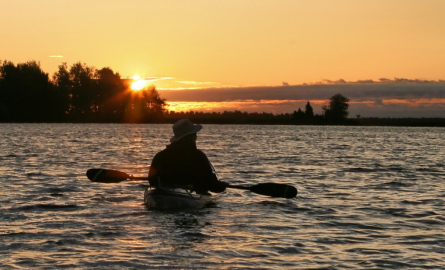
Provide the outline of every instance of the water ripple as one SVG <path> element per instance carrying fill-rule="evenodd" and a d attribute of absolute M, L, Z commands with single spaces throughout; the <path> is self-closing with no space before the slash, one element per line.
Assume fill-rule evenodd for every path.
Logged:
<path fill-rule="evenodd" d="M 205 125 L 198 137 L 198 144 L 214 164 L 221 178 L 234 184 L 252 184 L 264 182 L 290 183 L 298 188 L 298 198 L 291 200 L 270 198 L 238 190 L 228 190 L 205 208 L 180 211 L 148 211 L 141 202 L 147 182 L 129 182 L 117 184 L 91 183 L 85 176 L 86 170 L 95 167 L 115 169 L 146 177 L 151 158 L 167 144 L 171 135 L 171 125 L 59 124 L 0 124 L 0 269 L 305 269 L 444 269 L 445 237 L 442 230 L 445 225 L 445 128 L 346 127 Z"/>

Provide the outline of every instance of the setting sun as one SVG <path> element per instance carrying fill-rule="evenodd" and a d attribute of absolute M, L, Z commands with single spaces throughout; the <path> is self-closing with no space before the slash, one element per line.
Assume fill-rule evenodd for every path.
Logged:
<path fill-rule="evenodd" d="M 131 85 L 131 89 L 137 91 L 138 91 L 145 87 L 146 83 L 147 83 L 146 80 L 141 80 L 140 76 L 137 75 L 132 77 L 132 78 L 134 81 Z"/>

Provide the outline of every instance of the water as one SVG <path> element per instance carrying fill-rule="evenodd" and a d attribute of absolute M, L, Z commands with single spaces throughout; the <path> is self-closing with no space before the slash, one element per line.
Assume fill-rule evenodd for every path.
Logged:
<path fill-rule="evenodd" d="M 217 198 L 216 202 L 203 209 L 163 212 L 146 209 L 142 203 L 146 182 L 128 182 L 117 184 L 92 183 L 85 176 L 86 169 L 99 167 L 118 170 L 137 175 L 145 175 L 154 154 L 164 148 L 171 136 L 171 125 L 57 124 L 0 124 L 0 269 L 205 269 L 439 269 L 445 269 L 445 183 L 445 128 L 277 126 L 245 126 L 205 125 L 198 137 L 198 145 L 215 165 L 220 178 L 235 184 L 251 184 L 263 182 L 290 183 L 299 189 L 298 197 L 292 200 L 271 198 L 240 190 L 228 190 Z"/>

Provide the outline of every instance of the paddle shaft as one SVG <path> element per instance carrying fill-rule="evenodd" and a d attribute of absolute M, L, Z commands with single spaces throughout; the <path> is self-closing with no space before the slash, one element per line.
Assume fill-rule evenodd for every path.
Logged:
<path fill-rule="evenodd" d="M 250 190 L 251 188 L 250 186 L 234 185 L 230 185 L 230 184 L 225 187 L 230 188 L 244 190 Z M 128 176 L 128 180 L 146 181 L 148 180 L 148 177 L 137 177 L 130 175 Z"/>
<path fill-rule="evenodd" d="M 246 190 L 259 194 L 274 197 L 292 198 L 296 197 L 297 193 L 297 189 L 294 187 L 286 184 L 268 183 L 261 183 L 251 186 L 233 185 L 227 184 L 227 188 L 239 189 Z M 87 176 L 92 182 L 111 183 L 117 183 L 128 180 L 147 181 L 149 177 L 137 177 L 118 171 L 114 170 L 96 169 L 91 169 L 87 171 Z"/>
<path fill-rule="evenodd" d="M 251 188 L 252 187 L 244 186 L 228 185 L 225 187 L 229 188 L 245 190 L 250 190 Z M 145 181 L 149 180 L 148 179 L 148 177 L 136 177 L 129 175 L 128 180 Z"/>
<path fill-rule="evenodd" d="M 240 186 L 230 185 L 230 184 L 225 187 L 230 188 L 237 189 L 246 190 L 250 190 L 251 187 L 245 186 Z"/>
<path fill-rule="evenodd" d="M 244 186 L 228 185 L 225 187 L 229 188 L 245 190 L 250 190 L 251 188 L 252 187 Z M 128 180 L 146 181 L 148 180 L 148 177 L 135 177 L 131 175 L 129 175 Z"/>
<path fill-rule="evenodd" d="M 245 190 L 250 190 L 251 187 L 245 186 L 228 185 L 225 187 L 229 188 Z M 148 177 L 137 177 L 130 175 L 128 176 L 128 180 L 145 181 L 149 180 L 148 179 Z"/>
<path fill-rule="evenodd" d="M 148 177 L 135 177 L 130 175 L 128 178 L 130 180 L 147 181 L 148 181 Z"/>

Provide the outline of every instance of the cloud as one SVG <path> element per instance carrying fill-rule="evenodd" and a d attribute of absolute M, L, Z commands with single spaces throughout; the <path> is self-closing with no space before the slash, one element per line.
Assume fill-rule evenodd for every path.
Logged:
<path fill-rule="evenodd" d="M 148 82 L 152 82 L 162 80 L 169 80 L 174 78 L 171 77 L 147 77 L 143 79 Z"/>
<path fill-rule="evenodd" d="M 383 100 L 379 98 L 377 98 L 376 100 L 375 98 L 374 105 L 379 106 L 383 105 Z"/>
<path fill-rule="evenodd" d="M 309 83 L 309 85 L 330 84 L 353 84 L 351 85 L 358 84 L 377 84 L 382 83 L 386 84 L 397 83 L 440 83 L 445 81 L 439 80 L 440 81 L 428 80 L 414 79 L 398 78 L 394 78 L 394 80 L 393 80 L 386 78 L 381 78 L 377 81 L 375 81 L 371 79 L 352 81 L 345 81 L 344 79 L 340 79 L 336 81 L 334 81 L 327 79 L 323 79 L 319 82 L 313 83 Z"/>
<path fill-rule="evenodd" d="M 239 87 L 191 89 L 185 89 L 180 91 L 174 90 L 159 90 L 160 94 L 169 101 L 210 101 L 215 102 L 241 100 L 299 100 L 328 99 L 335 94 L 339 93 L 351 99 L 351 101 L 360 101 L 382 99 L 409 99 L 432 98 L 445 98 L 445 83 L 398 83 L 382 84 L 378 83 L 374 84 L 354 84 L 312 85 L 285 86 L 263 87 Z"/>
<path fill-rule="evenodd" d="M 178 83 L 185 84 L 200 85 L 207 85 L 218 84 L 220 83 L 212 82 L 206 82 L 190 81 L 175 81 Z"/>
<path fill-rule="evenodd" d="M 132 76 L 128 77 L 121 77 L 121 79 L 136 79 L 140 80 L 138 79 L 145 80 L 163 80 L 174 79 L 174 77 L 153 77 L 155 76 L 148 77 Z"/>
<path fill-rule="evenodd" d="M 133 76 L 129 77 L 121 77 L 121 79 L 128 79 L 144 81 L 144 82 L 149 83 L 162 80 L 168 80 L 175 79 L 172 77 L 146 77 Z"/>
<path fill-rule="evenodd" d="M 51 55 L 48 57 L 53 58 L 62 58 L 65 56 L 59 55 Z"/>
<path fill-rule="evenodd" d="M 351 104 L 349 111 L 349 117 L 353 117 L 356 115 L 360 115 L 363 117 L 381 117 L 388 118 L 409 117 L 413 117 L 417 118 L 422 117 L 445 117 L 444 110 L 445 112 L 445 103 L 439 104 L 432 104 L 428 105 L 424 104 L 417 104 L 417 106 L 412 106 L 408 104 L 400 103 L 385 103 L 384 106 L 370 106 L 367 104 L 362 103 L 360 104 Z"/>
<path fill-rule="evenodd" d="M 292 112 L 304 107 L 306 102 L 310 101 L 316 113 L 322 113 L 321 106 L 327 103 L 330 97 L 338 93 L 350 98 L 350 115 L 360 114 L 364 117 L 445 117 L 445 82 L 408 82 L 392 81 L 388 83 L 359 83 L 306 85 L 265 87 L 231 87 L 176 90 L 159 90 L 161 97 L 166 98 L 168 102 L 180 102 L 184 103 L 182 107 L 186 108 L 185 103 L 200 103 L 199 108 L 210 108 L 214 111 L 223 111 L 231 108 L 243 111 L 272 112 Z M 267 101 L 274 101 L 268 104 Z"/>

